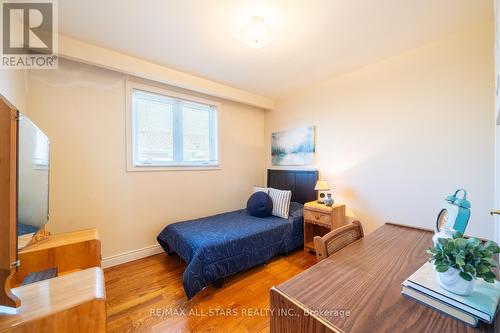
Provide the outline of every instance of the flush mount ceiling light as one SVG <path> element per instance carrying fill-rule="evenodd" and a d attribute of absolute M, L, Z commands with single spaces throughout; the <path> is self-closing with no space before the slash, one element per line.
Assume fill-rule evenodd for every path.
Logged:
<path fill-rule="evenodd" d="M 272 35 L 272 31 L 265 23 L 264 19 L 259 16 L 253 16 L 250 20 L 243 28 L 241 32 L 241 38 L 243 42 L 254 48 L 258 49 L 262 47 L 268 43 L 271 39 Z"/>

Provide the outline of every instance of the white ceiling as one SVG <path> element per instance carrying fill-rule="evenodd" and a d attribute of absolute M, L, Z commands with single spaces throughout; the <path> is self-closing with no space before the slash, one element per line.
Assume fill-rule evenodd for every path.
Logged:
<path fill-rule="evenodd" d="M 112 49 L 156 63 L 267 96 L 277 98 L 316 81 L 351 70 L 434 40 L 481 22 L 493 19 L 493 0 L 269 0 L 263 1 L 237 0 L 64 0 L 59 2 L 60 34 Z M 263 16 L 273 30 L 273 40 L 261 49 L 254 49 L 238 40 L 238 33 L 251 17 L 257 15 Z"/>

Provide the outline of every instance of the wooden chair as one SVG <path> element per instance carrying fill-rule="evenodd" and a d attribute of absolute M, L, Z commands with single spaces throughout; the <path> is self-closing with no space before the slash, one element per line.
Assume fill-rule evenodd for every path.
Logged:
<path fill-rule="evenodd" d="M 317 260 L 320 261 L 324 259 L 348 245 L 361 238 L 364 236 L 363 229 L 361 223 L 353 218 L 349 217 L 345 217 L 348 224 L 332 231 L 321 237 L 316 235 L 313 239 L 316 253 Z"/>

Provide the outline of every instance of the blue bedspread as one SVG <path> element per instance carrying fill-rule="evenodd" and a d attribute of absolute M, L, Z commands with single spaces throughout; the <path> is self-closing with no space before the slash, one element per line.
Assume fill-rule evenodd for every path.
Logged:
<path fill-rule="evenodd" d="M 211 282 L 266 262 L 278 254 L 287 253 L 303 245 L 303 205 L 292 202 L 290 208 L 290 217 L 286 219 L 273 216 L 262 218 L 252 216 L 244 209 L 203 218 L 171 224 L 164 228 L 156 238 L 165 251 L 169 252 L 174 251 L 188 264 L 183 275 L 183 284 L 188 300 L 194 296 Z"/>

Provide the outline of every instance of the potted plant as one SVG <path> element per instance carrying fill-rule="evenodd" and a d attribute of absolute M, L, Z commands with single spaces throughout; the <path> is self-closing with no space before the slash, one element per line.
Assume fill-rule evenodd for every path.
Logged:
<path fill-rule="evenodd" d="M 497 261 L 492 257 L 496 254 L 500 253 L 500 249 L 496 243 L 492 241 L 482 242 L 476 238 L 464 238 L 460 232 L 455 232 L 451 238 L 438 238 L 437 244 L 426 251 L 430 256 L 430 261 L 434 262 L 438 283 L 445 289 L 453 293 L 461 295 L 470 295 L 474 288 L 475 279 L 482 279 L 489 283 L 494 283 L 496 276 L 493 270 L 497 265 Z"/>

